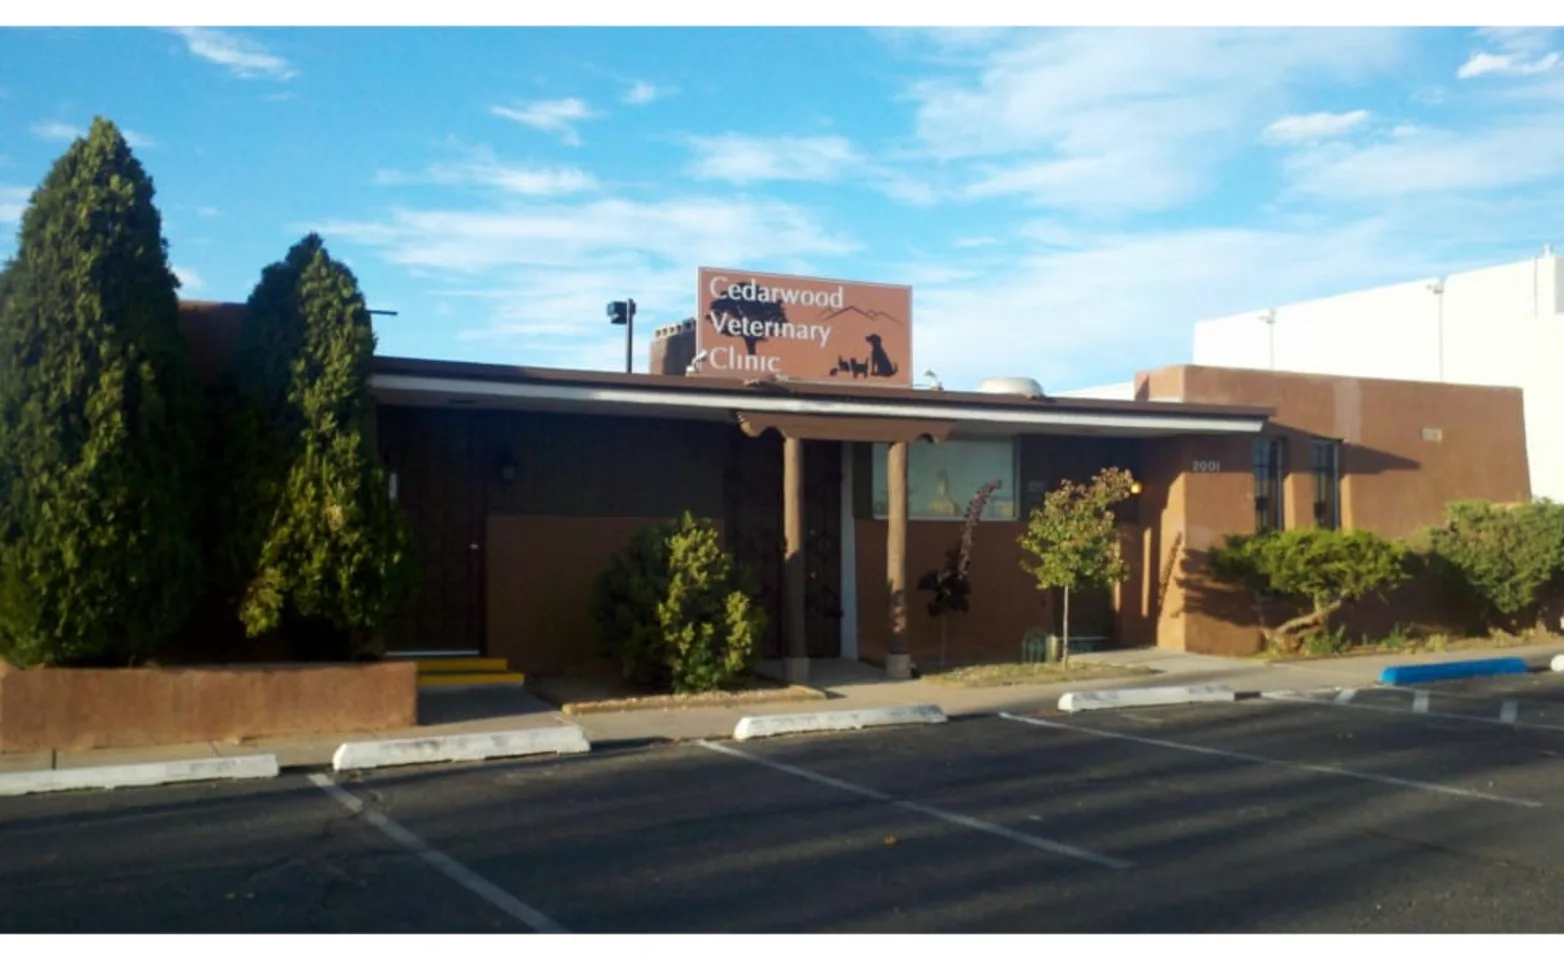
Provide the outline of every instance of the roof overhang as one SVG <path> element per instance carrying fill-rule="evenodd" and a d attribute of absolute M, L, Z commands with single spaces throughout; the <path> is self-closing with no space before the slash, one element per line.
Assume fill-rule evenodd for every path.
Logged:
<path fill-rule="evenodd" d="M 1019 433 L 1098 434 L 1133 436 L 1260 433 L 1269 419 L 1266 411 L 1251 408 L 1183 410 L 1175 403 L 1097 402 L 1087 409 L 1064 405 L 1037 405 L 1032 402 L 964 404 L 951 397 L 933 401 L 878 400 L 862 396 L 842 398 L 789 395 L 784 392 L 690 390 L 638 387 L 631 383 L 591 384 L 502 380 L 377 371 L 371 384 L 380 402 L 392 405 L 545 410 L 568 413 L 734 421 L 742 414 L 950 422 L 956 434 L 1012 435 Z"/>

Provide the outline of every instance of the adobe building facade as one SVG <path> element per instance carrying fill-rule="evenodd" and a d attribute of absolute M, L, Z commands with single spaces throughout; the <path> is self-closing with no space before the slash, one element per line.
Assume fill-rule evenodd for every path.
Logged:
<path fill-rule="evenodd" d="M 763 651 L 801 677 L 812 659 L 847 658 L 882 665 L 895 677 L 938 662 L 941 634 L 915 585 L 957 542 L 968 500 L 987 481 L 1002 483 L 974 533 L 971 611 L 951 621 L 949 662 L 1016 661 L 1029 631 L 1058 632 L 1060 599 L 1035 588 L 1017 542 L 1029 513 L 1061 480 L 1087 481 L 1104 467 L 1125 467 L 1140 481 L 1140 492 L 1116 512 L 1131 577 L 1115 589 L 1071 596 L 1071 636 L 1103 643 L 1238 654 L 1257 651 L 1260 640 L 1244 600 L 1204 576 L 1204 556 L 1226 534 L 1321 523 L 1401 536 L 1440 521 L 1447 501 L 1462 499 L 1524 500 L 1530 496 L 1520 390 L 1178 366 L 1139 375 L 1134 399 L 1110 400 L 914 389 L 899 381 L 911 359 L 872 325 L 894 321 L 894 299 L 861 322 L 869 331 L 828 343 L 804 361 L 812 377 L 729 376 L 693 369 L 711 345 L 692 321 L 657 332 L 648 374 L 616 374 L 376 357 L 377 444 L 418 539 L 423 586 L 412 608 L 387 630 L 390 651 L 403 655 L 482 654 L 538 676 L 589 668 L 600 658 L 589 602 L 595 578 L 638 529 L 687 510 L 716 524 L 727 546 L 755 575 L 771 622 Z M 210 367 L 232 348 L 233 305 L 187 304 L 187 333 Z M 883 376 L 855 375 L 876 363 Z"/>

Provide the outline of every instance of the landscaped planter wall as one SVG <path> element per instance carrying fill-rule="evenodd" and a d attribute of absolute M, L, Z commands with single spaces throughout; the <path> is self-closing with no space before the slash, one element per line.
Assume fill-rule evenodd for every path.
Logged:
<path fill-rule="evenodd" d="M 0 752 L 121 747 L 302 735 L 366 732 L 415 726 L 417 721 L 416 666 L 409 662 L 362 664 L 302 665 L 285 664 L 166 668 L 83 669 L 17 669 L 0 661 Z"/>

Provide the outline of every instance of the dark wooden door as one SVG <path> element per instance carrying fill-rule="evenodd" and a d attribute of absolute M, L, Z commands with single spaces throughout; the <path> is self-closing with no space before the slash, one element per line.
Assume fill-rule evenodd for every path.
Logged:
<path fill-rule="evenodd" d="M 731 432 L 727 471 L 724 484 L 724 541 L 738 564 L 747 570 L 757 591 L 757 600 L 768 615 L 761 656 L 769 660 L 783 656 L 781 641 L 782 577 L 782 441 L 773 431 L 758 438 L 749 438 L 736 428 Z"/>
<path fill-rule="evenodd" d="M 381 450 L 387 467 L 396 473 L 396 496 L 412 527 L 420 580 L 417 596 L 406 613 L 387 627 L 387 645 L 390 652 L 482 653 L 485 645 L 485 486 L 476 412 L 384 407 L 380 410 Z"/>
<path fill-rule="evenodd" d="M 735 430 L 731 441 L 729 467 L 725 484 L 725 541 L 738 563 L 749 569 L 756 582 L 759 600 L 768 613 L 768 625 L 761 656 L 771 660 L 785 656 L 782 591 L 784 548 L 782 520 L 782 439 L 774 431 L 752 439 Z M 809 656 L 823 658 L 840 656 L 841 607 L 841 447 L 838 443 L 808 441 L 804 448 L 804 505 L 806 593 L 806 633 Z"/>
<path fill-rule="evenodd" d="M 842 448 L 838 442 L 806 442 L 804 452 L 805 545 L 807 585 L 806 596 L 806 626 L 809 654 L 813 658 L 834 658 L 840 656 L 841 622 L 843 616 L 841 590 L 842 579 L 841 552 L 843 531 L 841 522 Z"/>

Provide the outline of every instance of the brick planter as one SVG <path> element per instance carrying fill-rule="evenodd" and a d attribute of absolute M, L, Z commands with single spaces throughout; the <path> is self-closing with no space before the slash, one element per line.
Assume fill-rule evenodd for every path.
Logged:
<path fill-rule="evenodd" d="M 409 662 L 361 664 L 295 664 L 160 668 L 18 670 L 0 661 L 0 753 L 55 749 L 123 748 L 194 742 L 320 734 L 367 732 L 415 726 L 417 721 L 416 666 Z"/>

